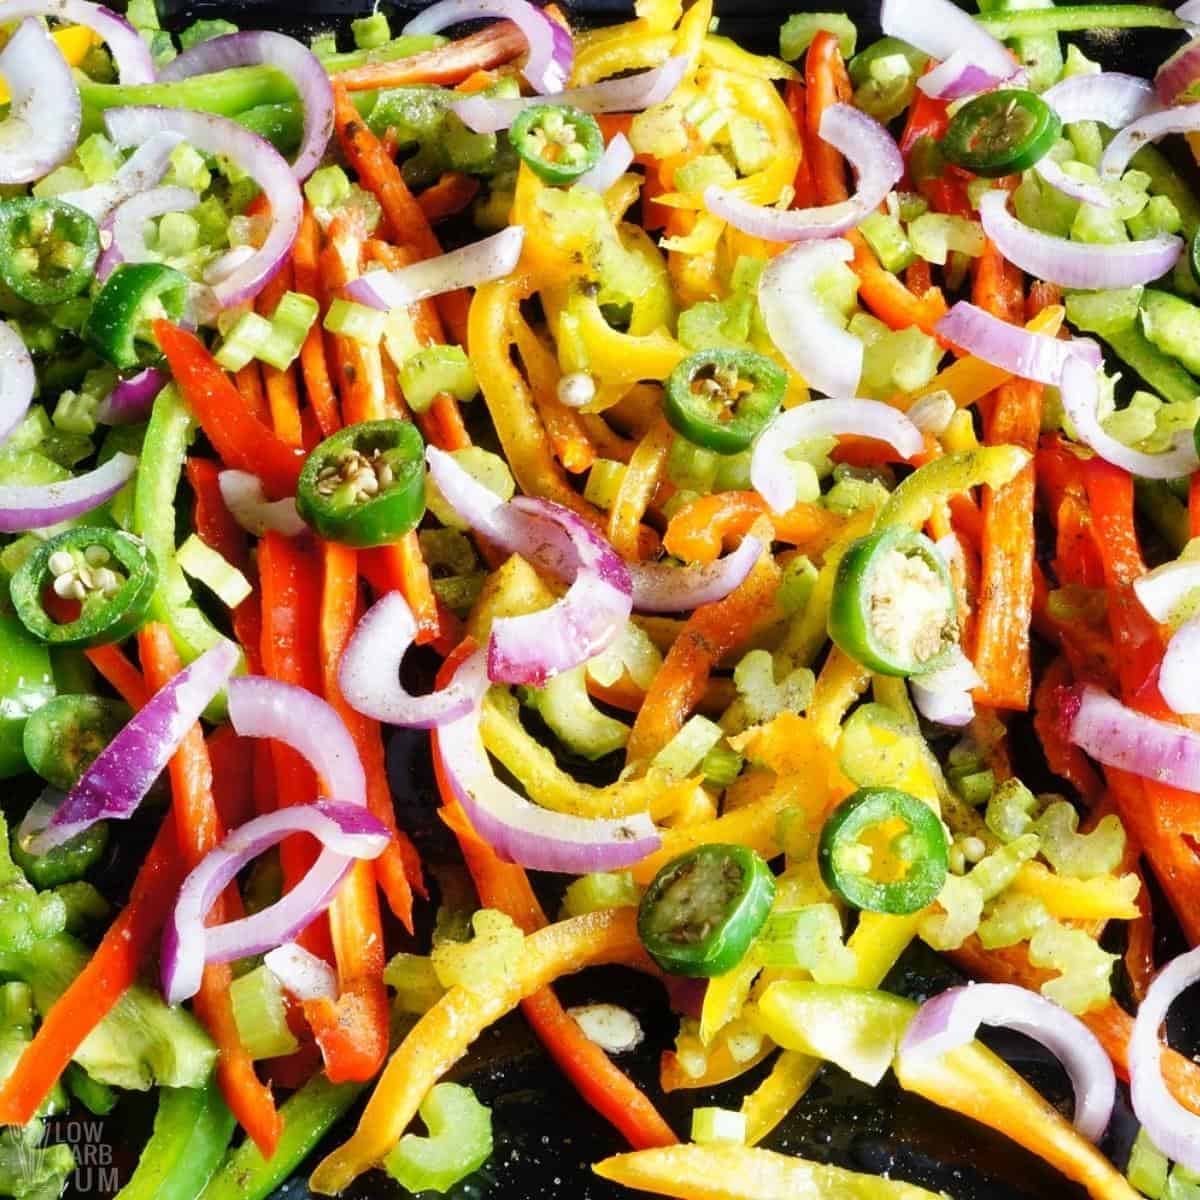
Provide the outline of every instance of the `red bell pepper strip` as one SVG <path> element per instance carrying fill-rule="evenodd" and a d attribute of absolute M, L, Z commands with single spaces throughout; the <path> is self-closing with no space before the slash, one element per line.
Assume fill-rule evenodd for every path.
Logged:
<path fill-rule="evenodd" d="M 817 204 L 813 167 L 806 149 L 807 123 L 807 95 L 804 85 L 798 80 L 789 80 L 785 87 L 784 98 L 800 136 L 800 157 L 793 185 L 794 193 L 792 208 L 809 208 Z"/>
<path fill-rule="evenodd" d="M 85 655 L 99 673 L 132 708 L 139 709 L 146 703 L 148 696 L 144 680 L 136 667 L 115 643 L 85 650 Z"/>

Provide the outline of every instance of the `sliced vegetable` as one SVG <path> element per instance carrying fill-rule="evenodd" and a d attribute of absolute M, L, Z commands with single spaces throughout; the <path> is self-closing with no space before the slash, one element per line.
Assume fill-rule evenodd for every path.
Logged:
<path fill-rule="evenodd" d="M 599 162 L 604 148 L 603 136 L 595 119 L 591 114 L 568 106 L 543 104 L 523 109 L 507 132 L 509 141 L 520 157 L 541 180 L 552 185 L 567 185 L 577 182 Z"/>
<path fill-rule="evenodd" d="M 1062 122 L 1056 110 L 1033 92 L 1018 90 L 999 90 L 979 96 L 965 104 L 954 116 L 940 145 L 941 151 L 950 162 L 983 177 L 996 178 L 1030 169 L 1046 155 L 1061 134 Z"/>
<path fill-rule="evenodd" d="M 87 213 L 56 198 L 41 199 L 30 196 L 17 196 L 0 201 L 0 277 L 12 292 L 31 304 L 42 306 L 57 304 L 75 297 L 89 285 L 100 253 L 99 233 L 94 220 Z"/>
<path fill-rule="evenodd" d="M 746 450 L 765 429 L 779 411 L 787 385 L 786 373 L 769 359 L 753 351 L 712 349 L 700 351 L 683 360 L 672 372 L 667 381 L 664 402 L 664 412 L 673 429 L 692 443 L 724 455 L 736 454 Z"/>

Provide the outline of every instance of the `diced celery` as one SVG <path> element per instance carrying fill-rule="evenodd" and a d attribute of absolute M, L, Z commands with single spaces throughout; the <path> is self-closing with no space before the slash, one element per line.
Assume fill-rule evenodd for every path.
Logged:
<path fill-rule="evenodd" d="M 814 281 L 814 297 L 832 319 L 845 324 L 856 309 L 859 281 L 857 274 L 847 264 L 839 263 L 822 272 Z"/>
<path fill-rule="evenodd" d="M 815 680 L 812 671 L 805 667 L 793 668 L 780 682 L 776 680 L 775 661 L 768 650 L 751 650 L 739 661 L 734 671 L 734 681 L 738 697 L 721 718 L 721 725 L 727 734 L 736 733 L 752 725 L 763 723 L 786 711 L 801 712 L 811 701 Z"/>
<path fill-rule="evenodd" d="M 563 919 L 580 916 L 596 911 L 617 907 L 635 907 L 640 903 L 641 891 L 634 882 L 629 872 L 596 872 L 579 877 L 570 884 L 564 892 L 560 911 Z"/>
<path fill-rule="evenodd" d="M 610 509 L 615 500 L 627 470 L 626 465 L 618 461 L 603 459 L 597 459 L 589 470 L 584 490 L 584 498 L 599 508 L 606 510 Z"/>
<path fill-rule="evenodd" d="M 978 928 L 983 912 L 983 895 L 969 877 L 949 874 L 937 899 L 937 906 L 921 918 L 919 926 L 920 937 L 934 950 L 947 951 L 959 948 Z"/>
<path fill-rule="evenodd" d="M 914 392 L 926 386 L 935 376 L 944 352 L 937 340 L 914 326 L 898 331 L 885 330 L 871 341 L 864 338 L 865 347 L 861 388 L 863 394 L 882 399 L 900 392 Z M 850 329 L 861 337 L 861 322 L 865 314 L 859 314 L 851 320 Z"/>
<path fill-rule="evenodd" d="M 1126 835 L 1120 819 L 1115 813 L 1104 817 L 1090 833 L 1078 833 L 1079 813 L 1066 800 L 1050 804 L 1032 826 L 1041 839 L 1041 853 L 1061 876 L 1084 879 L 1110 874 L 1117 870 L 1125 855 Z"/>
<path fill-rule="evenodd" d="M 456 462 L 477 481 L 504 500 L 510 500 L 516 491 L 515 482 L 504 458 L 478 447 L 472 446 L 451 452 Z M 426 489 L 426 503 L 429 510 L 444 525 L 452 529 L 464 530 L 469 527 L 448 504 L 431 480 L 427 478 Z"/>
<path fill-rule="evenodd" d="M 678 435 L 673 441 L 668 455 L 667 476 L 675 486 L 706 493 L 711 490 L 715 481 L 720 459 L 719 455 L 695 444 Z"/>
<path fill-rule="evenodd" d="M 382 311 L 336 297 L 331 304 L 323 323 L 323 328 L 336 335 L 349 337 L 365 345 L 377 345 L 383 336 L 387 321 L 387 314 Z"/>
<path fill-rule="evenodd" d="M 212 181 L 212 175 L 203 156 L 187 143 L 181 143 L 170 153 L 170 165 L 163 183 L 185 187 L 202 194 L 208 189 Z"/>
<path fill-rule="evenodd" d="M 218 18 L 197 20 L 179 34 L 179 41 L 181 49 L 185 51 L 196 45 L 215 38 L 238 32 L 238 26 L 227 20 Z"/>
<path fill-rule="evenodd" d="M 319 58 L 337 54 L 337 38 L 336 33 L 329 31 L 313 34 L 309 41 L 310 50 Z"/>
<path fill-rule="evenodd" d="M 1060 237 L 1068 237 L 1077 211 L 1080 206 L 1078 202 L 1057 189 L 1041 182 L 1035 174 L 1027 173 L 1013 195 L 1014 208 L 1017 216 L 1024 223 L 1043 232 Z"/>
<path fill-rule="evenodd" d="M 845 945 L 841 917 L 832 903 L 818 903 L 774 913 L 769 918 L 755 944 L 754 953 L 765 966 L 807 970 L 819 984 L 834 985 L 849 983 L 854 977 L 857 965 L 856 955 Z"/>
<path fill-rule="evenodd" d="M 247 311 L 242 314 L 226 335 L 215 355 L 217 362 L 228 371 L 234 372 L 242 369 L 253 359 L 259 356 L 268 345 L 273 333 L 271 323 L 258 313 Z"/>
<path fill-rule="evenodd" d="M 1051 919 L 1044 903 L 1040 898 L 1009 892 L 996 899 L 989 913 L 980 924 L 977 933 L 981 943 L 987 950 L 1011 946 L 1030 939 L 1040 927 Z"/>
<path fill-rule="evenodd" d="M 86 435 L 93 433 L 97 425 L 96 414 L 100 398 L 88 394 L 67 390 L 60 394 L 53 413 L 53 424 L 63 432 Z"/>
<path fill-rule="evenodd" d="M 721 727 L 706 717 L 694 714 L 671 740 L 654 758 L 653 765 L 671 778 L 683 779 L 696 770 L 709 752 L 721 741 L 723 734 Z"/>
<path fill-rule="evenodd" d="M 228 245 L 228 233 L 229 215 L 220 199 L 214 195 L 209 195 L 196 207 L 192 209 L 190 214 L 197 223 L 201 244 L 211 249 L 218 249 Z"/>
<path fill-rule="evenodd" d="M 737 173 L 732 165 L 723 155 L 714 152 L 696 156 L 676 171 L 674 178 L 675 189 L 680 192 L 701 195 L 710 186 L 727 187 L 736 181 Z"/>
<path fill-rule="evenodd" d="M 1017 778 L 1010 778 L 999 785 L 988 803 L 985 819 L 987 826 L 997 838 L 1006 843 L 1013 841 L 1029 832 L 1034 824 L 1033 812 L 1038 806 L 1037 797 Z"/>
<path fill-rule="evenodd" d="M 747 1119 L 745 1114 L 740 1111 L 714 1107 L 698 1107 L 692 1111 L 691 1139 L 695 1144 L 706 1145 L 726 1143 L 745 1144 L 747 1133 Z"/>
<path fill-rule="evenodd" d="M 888 214 L 876 212 L 868 216 L 858 228 L 886 270 L 898 273 L 917 260 L 911 243 L 905 233 L 899 219 Z"/>
<path fill-rule="evenodd" d="M 330 209 L 335 208 L 349 197 L 351 189 L 351 182 L 347 174 L 340 166 L 332 165 L 317 169 L 304 184 L 305 195 L 312 207 Z"/>
<path fill-rule="evenodd" d="M 230 992 L 234 1017 L 240 1039 L 252 1059 L 265 1059 L 293 1053 L 300 1045 L 288 1026 L 287 1005 L 278 980 L 270 970 L 261 965 L 232 981 Z"/>
<path fill-rule="evenodd" d="M 84 190 L 90 186 L 91 181 L 83 170 L 68 164 L 57 168 L 35 183 L 31 190 L 33 195 L 39 198 L 49 198 L 63 193 Z"/>
<path fill-rule="evenodd" d="M 864 479 L 835 471 L 835 484 L 821 499 L 829 510 L 847 517 L 866 508 L 882 508 L 890 494 L 886 486 L 877 479 Z"/>
<path fill-rule="evenodd" d="M 1066 298 L 1067 315 L 1070 322 L 1084 331 L 1106 338 L 1113 333 L 1130 329 L 1137 323 L 1144 289 L 1140 287 L 1126 289 L 1073 293 Z"/>
<path fill-rule="evenodd" d="M 1125 407 L 1115 411 L 1103 419 L 1102 423 L 1106 432 L 1128 446 L 1138 446 L 1154 436 L 1157 429 L 1157 413 L 1163 406 L 1159 397 L 1151 393 L 1139 390 Z"/>
<path fill-rule="evenodd" d="M 128 0 L 125 12 L 126 19 L 139 30 L 155 30 L 161 27 L 155 0 Z"/>
<path fill-rule="evenodd" d="M 1140 313 L 1142 330 L 1149 342 L 1164 354 L 1175 359 L 1193 374 L 1200 372 L 1200 341 L 1196 340 L 1200 332 L 1200 308 L 1167 292 L 1147 288 L 1142 295 Z"/>
<path fill-rule="evenodd" d="M 733 783 L 741 772 L 745 760 L 743 756 L 726 745 L 718 744 L 706 754 L 701 764 L 704 782 L 715 787 L 724 788 Z"/>
<path fill-rule="evenodd" d="M 1131 1149 L 1126 1174 L 1131 1185 L 1151 1200 L 1162 1200 L 1167 1187 L 1169 1162 L 1167 1158 L 1156 1148 L 1144 1129 L 1139 1129 Z"/>
<path fill-rule="evenodd" d="M 297 292 L 289 291 L 281 298 L 270 320 L 271 333 L 265 344 L 258 350 L 257 357 L 279 370 L 284 370 L 297 358 L 308 334 L 319 313 L 319 303 L 312 297 Z"/>
<path fill-rule="evenodd" d="M 155 68 L 160 68 L 178 56 L 173 36 L 168 31 L 158 29 L 151 31 L 142 29 L 141 34 L 149 49 Z"/>
<path fill-rule="evenodd" d="M 396 992 L 394 1003 L 398 1012 L 416 1015 L 422 1015 L 439 1000 L 446 990 L 439 980 L 429 957 L 402 952 L 395 955 L 388 963 L 384 972 L 384 982 Z"/>
<path fill-rule="evenodd" d="M 541 715 L 542 719 L 561 742 L 575 753 L 594 761 L 624 747 L 629 738 L 629 726 L 598 709 L 592 701 L 586 687 L 586 672 L 582 665 L 556 675 L 542 689 L 527 688 L 522 694 L 523 702 Z"/>
<path fill-rule="evenodd" d="M 1075 241 L 1101 245 L 1114 245 L 1129 241 L 1129 236 L 1124 222 L 1114 210 L 1101 208 L 1087 203 L 1081 203 L 1071 224 L 1070 238 Z"/>
<path fill-rule="evenodd" d="M 846 13 L 832 12 L 817 13 L 797 13 L 790 16 L 780 30 L 780 54 L 786 61 L 795 61 L 805 53 L 818 33 L 823 31 L 836 34 L 843 57 L 847 59 L 854 55 L 857 42 L 857 28 Z"/>
<path fill-rule="evenodd" d="M 1103 1005 L 1111 996 L 1110 975 L 1117 957 L 1106 952 L 1083 930 L 1063 926 L 1054 920 L 1038 928 L 1029 942 L 1029 960 L 1033 966 L 1057 970 L 1061 974 L 1042 985 L 1040 992 L 1077 1015 Z"/>
<path fill-rule="evenodd" d="M 122 155 L 108 138 L 100 133 L 94 133 L 81 142 L 76 151 L 76 155 L 83 170 L 92 184 L 105 182 L 114 176 L 122 164 Z"/>
<path fill-rule="evenodd" d="M 406 401 L 415 412 L 422 413 L 429 409 L 438 395 L 446 393 L 462 403 L 473 399 L 478 392 L 478 384 L 466 352 L 457 345 L 432 345 L 421 349 L 398 365 L 397 372 L 400 385 Z"/>
<path fill-rule="evenodd" d="M 228 608 L 235 608 L 253 592 L 252 586 L 240 570 L 232 565 L 217 551 L 201 540 L 197 534 L 192 533 L 179 548 L 176 556 L 178 564 L 187 575 L 209 587 Z"/>
<path fill-rule="evenodd" d="M 1098 168 L 1103 155 L 1104 143 L 1098 123 L 1091 121 L 1079 121 L 1068 126 L 1066 131 L 1077 160 L 1093 168 Z"/>
<path fill-rule="evenodd" d="M 431 957 L 438 980 L 446 987 L 460 986 L 477 993 L 486 994 L 494 989 L 498 982 L 515 975 L 518 970 L 524 939 L 522 932 L 507 914 L 489 909 L 480 909 L 470 919 L 474 935 L 469 942 L 444 940 L 434 945 Z"/>
<path fill-rule="evenodd" d="M 950 251 L 956 251 L 976 258 L 983 253 L 986 242 L 981 225 L 976 221 L 961 216 L 927 213 L 912 222 L 909 227 L 909 237 L 913 251 L 925 261 L 944 266 Z"/>
<path fill-rule="evenodd" d="M 187 255 L 198 247 L 200 238 L 200 224 L 189 212 L 172 212 L 164 215 L 158 222 L 155 250 L 161 258 L 172 259 Z"/>
<path fill-rule="evenodd" d="M 601 654 L 589 660 L 586 666 L 589 677 L 603 686 L 613 686 L 626 672 L 635 684 L 644 689 L 650 686 L 662 664 L 662 655 L 645 631 L 634 622 L 628 622 L 613 644 Z"/>
<path fill-rule="evenodd" d="M 766 127 L 759 121 L 740 114 L 734 114 L 728 121 L 727 130 L 730 148 L 739 174 L 746 176 L 765 169 L 773 157 L 774 149 L 770 134 Z"/>
<path fill-rule="evenodd" d="M 351 31 L 356 47 L 361 50 L 370 50 L 379 48 L 391 39 L 391 32 L 387 16 L 383 12 L 377 11 L 368 17 L 352 20 Z"/>
<path fill-rule="evenodd" d="M 387 1173 L 411 1193 L 430 1191 L 445 1192 L 482 1166 L 491 1155 L 493 1144 L 491 1111 L 477 1100 L 470 1088 L 451 1083 L 438 1083 L 429 1091 L 418 1110 L 429 1132 L 428 1137 L 406 1133 L 383 1161 Z"/>

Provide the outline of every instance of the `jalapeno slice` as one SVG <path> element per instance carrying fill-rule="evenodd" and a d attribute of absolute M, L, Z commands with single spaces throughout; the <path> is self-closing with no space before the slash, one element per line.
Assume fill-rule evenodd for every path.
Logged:
<path fill-rule="evenodd" d="M 29 765 L 39 776 L 58 789 L 66 791 L 74 785 L 99 754 L 133 715 L 129 706 L 118 700 L 85 694 L 68 694 L 56 697 L 35 712 L 26 723 L 23 738 L 23 749 Z"/>
<path fill-rule="evenodd" d="M 941 145 L 942 152 L 949 161 L 978 175 L 991 178 L 1017 173 L 1032 167 L 1050 150 L 1061 133 L 1062 123 L 1057 113 L 1037 95 L 1026 90 L 1008 89 L 983 94 L 970 101 L 960 109 L 951 121 Z"/>
<path fill-rule="evenodd" d="M 157 564 L 143 540 L 121 530 L 104 527 L 78 526 L 67 530 L 39 546 L 11 578 L 10 591 L 16 614 L 31 634 L 55 646 L 84 648 L 121 641 L 143 625 L 158 581 Z M 60 624 L 48 612 L 44 600 L 49 591 L 65 602 L 77 602 L 82 607 L 77 618 Z"/>
<path fill-rule="evenodd" d="M 847 903 L 861 910 L 900 915 L 915 913 L 929 905 L 939 895 L 948 871 L 948 841 L 941 821 L 929 806 L 906 792 L 890 788 L 862 788 L 842 802 L 825 823 L 819 841 L 818 864 L 826 886 Z M 896 860 L 889 872 L 899 877 L 886 881 L 871 877 L 875 849 L 861 841 L 873 829 L 884 835 L 897 826 L 887 848 L 887 856 Z"/>
<path fill-rule="evenodd" d="M 175 322 L 183 315 L 190 281 L 180 272 L 161 263 L 120 264 L 110 275 L 94 302 L 83 329 L 83 336 L 95 351 L 119 369 L 130 369 L 155 363 L 162 358 L 151 332 L 152 323 L 160 318 Z"/>
<path fill-rule="evenodd" d="M 363 548 L 391 543 L 413 529 L 423 516 L 425 504 L 424 441 L 415 426 L 405 420 L 381 420 L 350 426 L 325 439 L 309 456 L 299 478 L 296 498 L 299 515 L 324 539 Z"/>
<path fill-rule="evenodd" d="M 853 542 L 838 565 L 827 628 L 832 639 L 847 655 L 875 672 L 892 676 L 921 675 L 944 664 L 957 639 L 957 602 L 955 590 L 944 560 L 928 537 L 902 526 L 893 526 Z"/>
<path fill-rule="evenodd" d="M 0 201 L 0 278 L 19 297 L 36 306 L 57 304 L 79 295 L 90 284 L 101 249 L 97 224 L 87 212 L 59 200 L 29 197 L 16 197 Z"/>
<path fill-rule="evenodd" d="M 597 164 L 604 150 L 604 139 L 598 124 L 592 115 L 570 106 L 549 104 L 538 104 L 523 110 L 508 131 L 509 142 L 518 155 L 541 180 L 554 185 L 571 184 Z"/>
<path fill-rule="evenodd" d="M 1200 230 L 1199 228 L 1190 241 L 1189 246 L 1189 263 L 1193 277 L 1198 284 L 1200 284 Z"/>
<path fill-rule="evenodd" d="M 711 349 L 695 353 L 678 364 L 668 378 L 663 412 L 673 429 L 691 442 L 723 455 L 735 455 L 747 449 L 780 409 L 787 384 L 786 372 L 770 359 L 753 351 Z"/>
<path fill-rule="evenodd" d="M 767 863 L 753 850 L 739 845 L 705 844 L 673 860 L 658 872 L 642 899 L 638 915 L 639 936 L 651 957 L 667 973 L 692 977 L 712 977 L 728 972 L 742 959 L 768 917 L 775 894 L 775 879 Z"/>

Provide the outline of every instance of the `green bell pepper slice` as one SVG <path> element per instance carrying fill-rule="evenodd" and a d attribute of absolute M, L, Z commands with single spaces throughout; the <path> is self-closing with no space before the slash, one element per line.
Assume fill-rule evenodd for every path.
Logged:
<path fill-rule="evenodd" d="M 324 539 L 361 548 L 390 544 L 416 527 L 425 511 L 424 441 L 414 424 L 403 420 L 380 420 L 349 426 L 326 439 L 310 454 L 299 477 L 296 499 L 299 515 Z"/>
<path fill-rule="evenodd" d="M 767 863 L 754 850 L 737 844 L 703 844 L 662 867 L 639 903 L 638 933 L 649 955 L 669 974 L 705 978 L 725 974 L 741 961 L 769 915 L 776 891 L 775 879 Z"/>
<path fill-rule="evenodd" d="M 23 733 L 29 716 L 57 694 L 49 647 L 29 633 L 12 608 L 7 587 L 0 586 L 0 778 L 9 778 L 27 772 L 28 766 L 23 748 Z"/>
<path fill-rule="evenodd" d="M 161 354 L 152 336 L 151 327 L 155 320 L 165 319 L 175 323 L 183 316 L 190 282 L 182 273 L 161 263 L 122 263 L 112 273 L 95 299 L 83 329 L 84 340 L 107 361 L 122 370 L 151 365 L 161 360 Z"/>
<path fill-rule="evenodd" d="M 770 359 L 753 351 L 722 349 L 707 349 L 691 355 L 676 366 L 667 380 L 663 411 L 672 428 L 690 442 L 722 455 L 734 455 L 746 450 L 780 410 L 787 384 L 786 373 Z"/>
<path fill-rule="evenodd" d="M 406 1133 L 383 1162 L 388 1174 L 410 1192 L 415 1194 L 430 1191 L 444 1192 L 480 1168 L 491 1155 L 493 1147 L 491 1111 L 479 1102 L 470 1088 L 451 1083 L 439 1083 L 432 1088 L 420 1106 L 419 1113 L 429 1132 L 429 1137 Z"/>
<path fill-rule="evenodd" d="M 99 232 L 96 223 L 88 213 L 60 200 L 19 196 L 0 201 L 0 278 L 16 296 L 34 305 L 45 306 L 61 303 L 79 295 L 91 282 L 100 252 Z"/>
<path fill-rule="evenodd" d="M 509 142 L 518 155 L 541 180 L 553 185 L 571 184 L 596 165 L 604 152 L 604 139 L 598 124 L 592 115 L 569 105 L 536 104 L 520 112 L 508 132 Z"/>
<path fill-rule="evenodd" d="M 1120 3 L 1113 4 L 1071 5 L 1058 8 L 983 13 L 974 18 L 997 38 L 1003 40 L 1047 34 L 1132 28 L 1185 29 L 1184 23 L 1170 10 L 1146 5 Z"/>
<path fill-rule="evenodd" d="M 939 458 L 915 471 L 897 487 L 881 511 L 876 523 L 877 529 L 899 524 L 918 529 L 924 525 L 938 505 L 977 486 L 1001 487 L 1010 482 L 1031 460 L 1029 453 L 1013 445 L 1001 445 L 956 452 Z"/>
<path fill-rule="evenodd" d="M 1017 89 L 1005 89 L 980 95 L 963 106 L 954 116 L 941 143 L 942 152 L 949 161 L 980 176 L 997 178 L 1029 169 L 1048 153 L 1061 133 L 1062 123 L 1054 109 L 1033 92 Z"/>
<path fill-rule="evenodd" d="M 862 910 L 893 915 L 913 914 L 930 905 L 940 892 L 948 872 L 948 840 L 940 818 L 927 804 L 907 793 L 890 787 L 860 788 L 838 806 L 823 827 L 818 846 L 818 864 L 826 886 L 849 905 Z M 903 825 L 906 829 L 891 841 L 890 849 L 908 868 L 900 878 L 886 881 L 875 880 L 870 874 L 872 851 L 860 841 L 867 832 L 896 823 Z"/>
<path fill-rule="evenodd" d="M 41 544 L 20 567 L 11 580 L 10 591 L 18 617 L 33 635 L 54 646 L 85 648 L 122 641 L 144 624 L 158 580 L 158 570 L 153 556 L 143 539 L 111 527 L 75 526 Z M 64 600 L 80 601 L 82 607 L 78 618 L 60 624 L 46 610 L 44 598 L 48 590 Z"/>

